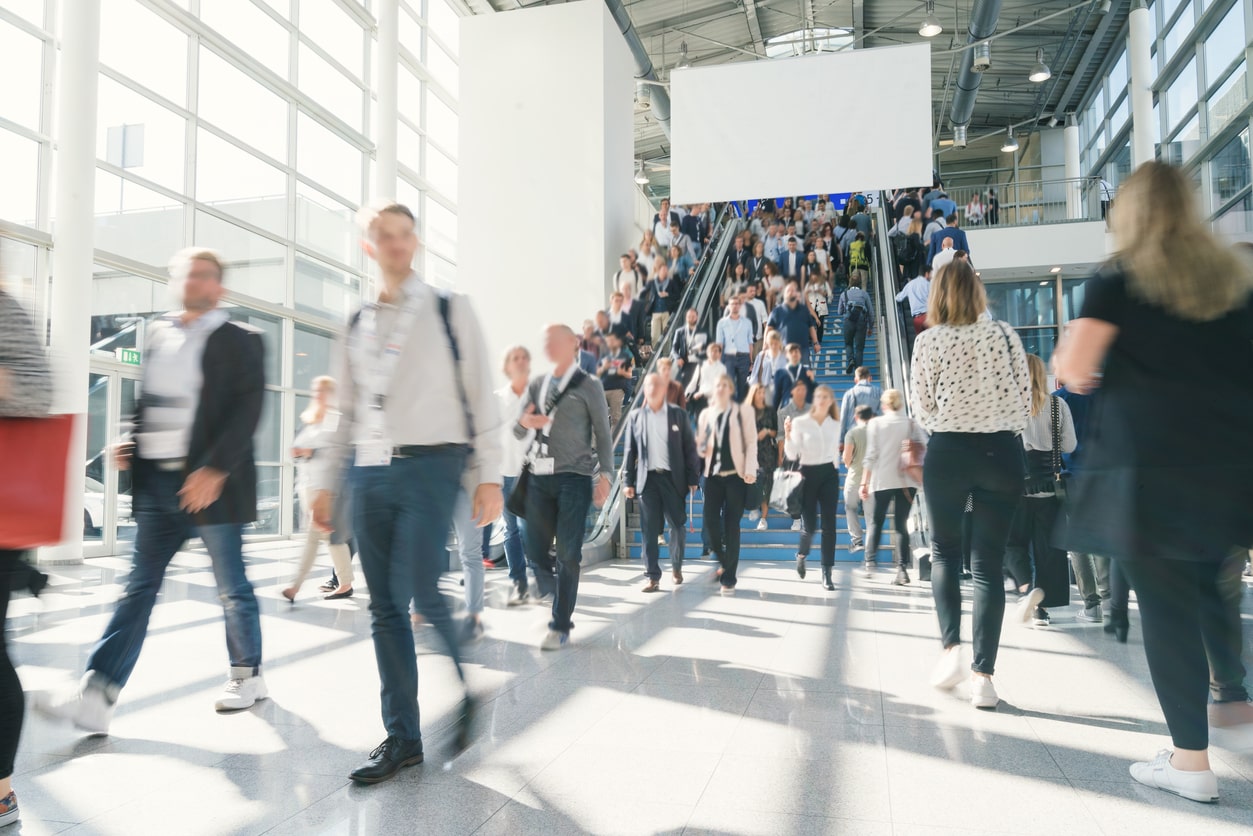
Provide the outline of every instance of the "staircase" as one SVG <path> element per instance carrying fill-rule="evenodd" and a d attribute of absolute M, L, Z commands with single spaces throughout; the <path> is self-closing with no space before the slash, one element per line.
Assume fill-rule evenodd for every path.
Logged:
<path fill-rule="evenodd" d="M 757 522 L 749 520 L 750 506 L 741 521 L 741 560 L 762 560 L 793 561 L 796 556 L 801 532 L 791 531 L 792 519 L 771 508 L 767 517 L 767 531 L 756 531 Z M 838 406 L 844 394 L 853 384 L 853 376 L 845 373 L 847 356 L 839 321 L 834 313 L 827 318 L 821 346 L 814 364 L 817 383 L 828 385 L 834 390 Z M 703 492 L 698 490 L 691 502 L 685 559 L 699 558 L 702 552 Z M 843 488 L 848 474 L 841 465 L 841 493 L 837 519 L 837 540 L 836 561 L 863 561 L 863 552 L 851 553 L 847 550 L 851 542 L 847 529 L 843 499 Z M 631 501 L 628 508 L 626 540 L 628 556 L 634 560 L 642 559 L 642 536 L 637 502 Z M 879 382 L 878 334 L 868 336 L 863 354 L 863 364 L 873 371 L 875 382 Z M 891 563 L 893 542 L 892 517 L 890 513 L 884 524 L 886 535 L 881 537 L 880 562 Z M 816 563 L 819 559 L 822 536 L 820 532 L 815 535 L 809 558 Z M 668 544 L 659 547 L 663 568 L 669 557 Z M 617 453 L 620 466 L 622 453 L 620 448 Z"/>

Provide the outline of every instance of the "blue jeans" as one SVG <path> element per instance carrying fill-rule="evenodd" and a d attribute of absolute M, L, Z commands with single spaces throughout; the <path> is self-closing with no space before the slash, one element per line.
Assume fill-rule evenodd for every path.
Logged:
<path fill-rule="evenodd" d="M 751 371 L 751 360 L 748 352 L 741 352 L 731 355 L 724 355 L 723 362 L 728 373 L 731 377 L 735 385 L 735 398 L 737 402 L 742 401 L 748 391 L 748 378 Z"/>
<path fill-rule="evenodd" d="M 592 496 L 592 477 L 570 473 L 560 473 L 552 475 L 532 476 L 528 484 L 526 515 L 526 530 L 527 552 L 532 563 L 539 595 L 553 594 L 552 619 L 548 626 L 552 630 L 568 634 L 573 627 L 572 617 L 577 597 L 586 519 Z M 556 566 L 549 549 L 556 539 Z"/>
<path fill-rule="evenodd" d="M 522 588 L 527 587 L 526 557 L 523 545 L 525 533 L 525 521 L 504 509 L 503 516 L 505 522 L 506 536 L 504 547 L 511 581 L 521 584 Z M 503 480 L 503 495 L 507 501 L 517 481 L 517 477 L 505 476 Z"/>
<path fill-rule="evenodd" d="M 137 462 L 135 467 L 145 469 L 135 488 L 133 506 L 137 527 L 132 569 L 122 598 L 86 665 L 95 683 L 114 694 L 126 684 L 138 660 L 146 636 L 149 619 L 168 564 L 193 534 L 198 532 L 209 553 L 220 600 L 224 610 L 227 647 L 232 677 L 248 677 L 258 674 L 262 652 L 258 603 L 246 575 L 242 549 L 242 525 L 236 524 L 197 526 L 192 517 L 179 508 L 178 491 L 184 482 L 182 473 L 158 471 L 148 463 Z"/>
<path fill-rule="evenodd" d="M 448 606 L 437 585 L 448 563 L 446 542 L 467 454 L 465 448 L 446 446 L 431 449 L 409 458 L 395 458 L 388 467 L 353 467 L 353 519 L 362 567 L 370 589 L 373 640 L 381 685 L 381 714 L 387 734 L 406 740 L 421 740 L 418 700 L 418 671 L 408 607 L 412 599 L 418 612 L 440 635 L 457 670 L 463 679 L 458 644 Z"/>
<path fill-rule="evenodd" d="M 453 525 L 458 538 L 458 553 L 463 569 L 463 579 L 464 597 L 468 614 L 477 615 L 482 613 L 484 605 L 485 568 L 482 556 L 482 533 L 472 517 L 472 501 L 468 492 L 460 489 L 454 511 Z"/>

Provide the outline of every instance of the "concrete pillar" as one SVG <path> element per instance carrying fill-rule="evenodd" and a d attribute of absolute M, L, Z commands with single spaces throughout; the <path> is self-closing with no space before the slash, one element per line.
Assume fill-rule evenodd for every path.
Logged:
<path fill-rule="evenodd" d="M 1082 218 L 1082 198 L 1080 185 L 1081 172 L 1079 127 L 1074 113 L 1066 113 L 1063 135 L 1064 155 L 1064 176 L 1066 184 L 1067 219 L 1076 220 Z"/>
<path fill-rule="evenodd" d="M 50 313 L 51 348 L 56 376 L 55 412 L 76 414 L 78 419 L 67 462 L 66 503 L 64 542 L 42 551 L 40 560 L 59 563 L 82 561 L 83 503 L 85 475 L 90 338 L 94 249 L 94 216 L 95 152 L 101 0 L 84 0 L 74 4 L 73 12 L 63 15 L 54 137 L 57 144 L 53 260 Z"/>
<path fill-rule="evenodd" d="M 398 174 L 398 78 L 399 56 L 399 0 L 377 0 L 378 33 L 377 40 L 377 78 L 373 81 L 377 99 L 375 181 L 371 195 L 373 201 L 389 201 L 395 198 Z M 411 207 L 415 213 L 421 213 L 421 207 Z"/>
<path fill-rule="evenodd" d="M 1152 29 L 1151 13 L 1143 0 L 1134 0 L 1129 17 L 1129 33 L 1127 45 L 1130 69 L 1130 100 L 1133 125 L 1131 138 L 1132 146 L 1132 166 L 1136 167 L 1155 159 L 1155 151 L 1152 96 L 1151 86 L 1153 78 L 1151 53 Z"/>

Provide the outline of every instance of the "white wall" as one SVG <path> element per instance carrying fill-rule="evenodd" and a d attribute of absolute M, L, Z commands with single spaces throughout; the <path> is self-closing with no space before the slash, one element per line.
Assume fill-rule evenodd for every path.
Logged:
<path fill-rule="evenodd" d="M 1105 260 L 1112 251 L 1112 240 L 1107 236 L 1105 222 L 1094 222 L 1032 225 L 1013 227 L 974 227 L 965 230 L 970 245 L 972 261 L 980 272 L 1023 268 L 1097 264 Z"/>
<path fill-rule="evenodd" d="M 769 196 L 885 189 L 932 182 L 931 44 L 923 43 L 837 53 L 686 69 L 671 74 L 672 124 L 672 199 L 677 204 L 758 198 Z M 813 107 L 808 90 L 833 91 L 823 107 Z M 783 151 L 763 155 L 763 138 L 774 135 Z M 791 132 L 805 139 L 791 142 Z"/>
<path fill-rule="evenodd" d="M 575 328 L 606 304 L 605 289 L 625 240 L 634 237 L 632 98 L 632 59 L 610 14 L 599 0 L 577 2 L 461 19 L 459 119 L 459 215 L 463 220 L 457 267 L 459 287 L 473 298 L 493 353 L 500 356 L 509 345 L 522 343 L 538 354 L 542 326 L 550 322 L 564 322 Z M 509 222 L 494 225 L 486 237 L 466 235 L 466 218 L 504 211 Z"/>

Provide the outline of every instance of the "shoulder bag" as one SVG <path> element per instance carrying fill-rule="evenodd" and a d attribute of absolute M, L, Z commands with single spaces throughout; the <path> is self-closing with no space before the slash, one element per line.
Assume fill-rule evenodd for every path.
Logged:
<path fill-rule="evenodd" d="M 1066 495 L 1065 475 L 1063 471 L 1060 447 L 1061 427 L 1059 400 L 1056 396 L 1050 396 L 1051 408 L 1050 432 L 1052 445 L 1050 451 L 1031 451 L 1027 452 L 1028 471 L 1024 484 L 1024 496 L 1054 495 L 1058 500 L 1064 500 Z"/>
<path fill-rule="evenodd" d="M 0 480 L 0 549 L 20 551 L 61 542 L 64 537 L 65 494 L 70 440 L 75 422 L 75 415 L 66 414 L 41 417 L 0 417 L 0 461 L 4 461 L 4 478 Z"/>
<path fill-rule="evenodd" d="M 909 418 L 910 428 L 910 434 L 901 444 L 898 462 L 898 468 L 901 475 L 916 485 L 921 485 L 923 480 L 923 467 L 926 447 L 920 442 L 914 440 L 915 421 Z"/>
<path fill-rule="evenodd" d="M 537 434 L 528 453 L 522 468 L 506 501 L 506 510 L 519 519 L 524 519 L 530 480 L 532 475 L 531 468 L 531 461 L 540 443 L 540 435 Z M 581 369 L 576 369 L 567 386 L 559 392 L 553 403 L 554 410 L 568 392 L 580 385 L 586 375 Z"/>

